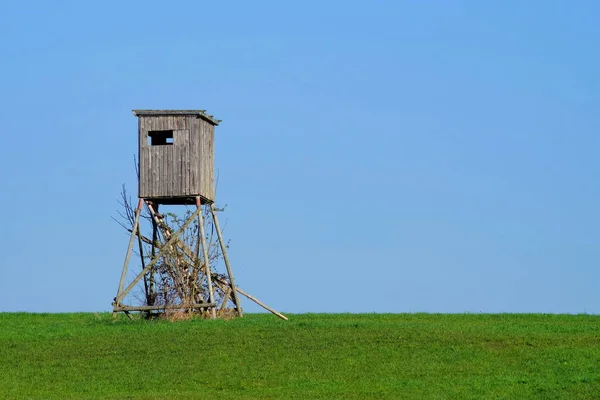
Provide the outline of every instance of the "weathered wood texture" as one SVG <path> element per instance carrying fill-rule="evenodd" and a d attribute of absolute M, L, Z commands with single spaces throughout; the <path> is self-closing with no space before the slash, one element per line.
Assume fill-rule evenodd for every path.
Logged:
<path fill-rule="evenodd" d="M 208 249 L 205 236 L 203 213 L 200 211 L 198 214 L 199 220 L 199 233 L 201 245 L 203 252 L 203 260 L 206 267 L 206 271 L 207 283 L 209 294 L 209 299 L 210 303 L 214 303 L 214 296 L 211 277 L 212 273 L 210 269 L 209 259 L 208 254 Z M 201 210 L 201 201 L 199 197 L 196 198 L 197 204 L 197 209 Z M 214 320 L 216 317 L 216 313 L 214 307 L 211 311 L 211 315 Z"/>
<path fill-rule="evenodd" d="M 139 197 L 145 199 L 154 199 L 157 203 L 170 204 L 182 204 L 191 202 L 196 196 L 200 196 L 204 202 L 212 202 L 214 198 L 214 120 L 206 118 L 202 115 L 186 114 L 179 114 L 175 111 L 171 111 L 171 115 L 146 111 L 138 113 L 139 155 Z M 158 131 L 168 135 L 172 134 L 172 143 L 157 145 L 152 145 L 150 136 L 159 135 Z"/>
<path fill-rule="evenodd" d="M 233 288 L 233 297 L 236 307 L 239 318 L 243 316 L 243 312 L 236 289 L 234 278 L 231 267 L 229 261 L 227 251 L 227 247 L 223 239 L 214 204 L 210 204 L 210 208 L 213 219 L 214 226 L 217 233 L 222 253 L 228 274 L 230 281 L 231 288 Z M 225 298 L 224 305 L 227 301 Z"/>
<path fill-rule="evenodd" d="M 119 305 L 123 299 L 135 286 L 144 275 L 151 270 L 152 267 L 160 260 L 162 253 L 162 249 L 167 249 L 177 241 L 179 235 L 184 232 L 187 227 L 198 215 L 201 211 L 201 208 L 197 208 L 197 209 L 180 228 L 177 232 L 168 239 L 155 258 L 153 258 L 145 268 L 141 270 L 138 274 L 128 286 L 123 290 L 119 290 L 120 294 L 116 297 L 115 301 L 116 305 Z"/>
<path fill-rule="evenodd" d="M 165 305 L 143 306 L 117 306 L 113 308 L 113 312 L 124 311 L 148 311 L 155 310 L 178 309 L 182 309 L 182 310 L 191 308 L 195 309 L 202 308 L 213 308 L 217 305 L 214 303 L 197 303 L 189 305 Z"/>
<path fill-rule="evenodd" d="M 142 208 L 142 202 L 141 198 L 138 202 L 138 205 L 136 209 L 133 227 L 123 267 L 118 289 L 117 296 L 114 298 L 117 299 L 121 295 L 128 268 L 129 262 L 133 247 L 134 240 L 136 239 L 134 237 L 137 233 L 139 236 L 139 221 Z"/>

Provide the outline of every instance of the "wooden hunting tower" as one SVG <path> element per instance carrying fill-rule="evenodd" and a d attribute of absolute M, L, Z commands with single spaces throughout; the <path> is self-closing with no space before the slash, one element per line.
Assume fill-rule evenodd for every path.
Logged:
<path fill-rule="evenodd" d="M 283 319 L 288 319 L 236 286 L 216 213 L 214 179 L 214 150 L 215 128 L 221 121 L 201 110 L 133 110 L 134 115 L 138 117 L 139 162 L 138 203 L 136 210 L 130 210 L 131 234 L 117 293 L 113 301 L 113 312 L 145 311 L 174 309 L 203 312 L 208 311 L 214 319 L 217 315 L 217 308 L 221 313 L 228 302 L 232 302 L 237 316 L 243 316 L 238 292 Z M 168 271 L 175 271 L 169 276 L 177 290 L 185 294 L 173 301 L 165 300 L 157 304 L 154 297 L 146 295 L 146 305 L 123 305 L 124 299 L 143 278 L 146 294 L 154 282 L 155 274 L 165 270 L 165 265 Z M 227 274 L 218 274 L 212 271 L 204 225 L 203 206 L 206 210 L 206 217 L 212 217 L 212 229 L 216 232 Z M 173 232 L 159 212 L 159 207 L 163 205 L 195 205 L 196 209 L 179 228 L 178 232 Z M 129 284 L 124 287 L 130 259 L 136 237 L 141 261 L 141 270 Z M 145 204 L 146 216 L 152 223 L 152 235 L 150 239 L 140 232 L 140 218 Z M 199 228 L 194 228 L 195 245 L 191 246 L 179 236 L 197 219 Z M 144 252 L 144 246 L 152 247 Z M 165 264 L 169 259 L 172 264 Z"/>
<path fill-rule="evenodd" d="M 214 137 L 215 127 L 221 122 L 201 110 L 133 110 L 134 115 L 138 116 L 139 152 L 139 198 L 151 200 L 158 204 L 194 204 L 196 196 L 200 196 L 202 203 L 212 203 L 214 199 Z"/>

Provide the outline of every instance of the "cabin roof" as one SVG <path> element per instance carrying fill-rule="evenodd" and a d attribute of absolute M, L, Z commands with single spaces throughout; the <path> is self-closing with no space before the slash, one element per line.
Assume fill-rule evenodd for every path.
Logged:
<path fill-rule="evenodd" d="M 206 110 L 132 110 L 133 114 L 137 116 L 174 116 L 191 115 L 198 116 L 215 125 L 219 125 L 221 121 L 206 113 Z"/>

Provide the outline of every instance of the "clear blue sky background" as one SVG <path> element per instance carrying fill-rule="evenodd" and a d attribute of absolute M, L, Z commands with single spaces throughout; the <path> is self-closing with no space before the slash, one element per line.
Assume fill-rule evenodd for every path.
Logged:
<path fill-rule="evenodd" d="M 599 2 L 593 1 L 416 2 L 412 1 L 197 2 L 116 1 L 92 2 L 3 1 L 0 7 L 0 107 L 2 138 L 0 165 L 0 251 L 0 311 L 108 311 L 118 283 L 129 236 L 112 221 L 123 182 L 136 195 L 133 155 L 137 152 L 135 108 L 201 108 L 224 120 L 217 129 L 216 161 L 220 179 L 217 203 L 229 205 L 222 216 L 231 245 L 230 255 L 239 286 L 284 312 L 509 312 L 600 313 L 600 211 L 600 113 Z M 247 311 L 260 311 L 246 300 Z"/>

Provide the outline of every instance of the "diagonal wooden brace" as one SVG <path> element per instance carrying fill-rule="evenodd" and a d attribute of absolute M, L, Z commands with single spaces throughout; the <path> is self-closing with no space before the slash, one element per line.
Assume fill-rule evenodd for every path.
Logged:
<path fill-rule="evenodd" d="M 127 252 L 126 255 L 119 283 L 116 300 L 117 302 L 117 298 L 121 295 L 128 267 L 131 254 L 133 248 L 133 244 L 135 239 L 136 231 L 139 233 L 139 221 L 142 208 L 142 199 L 139 199 L 137 208 L 136 208 L 133 227 L 131 234 Z"/>
<path fill-rule="evenodd" d="M 187 227 L 198 215 L 202 208 L 197 208 L 194 212 L 175 234 L 173 234 L 165 244 L 161 248 L 158 253 L 134 279 L 117 297 L 115 302 L 118 306 L 123 299 L 135 286 L 143 277 L 158 261 L 161 257 L 164 249 L 165 249 L 172 245 L 175 241 L 179 240 L 179 235 L 181 235 Z"/>

